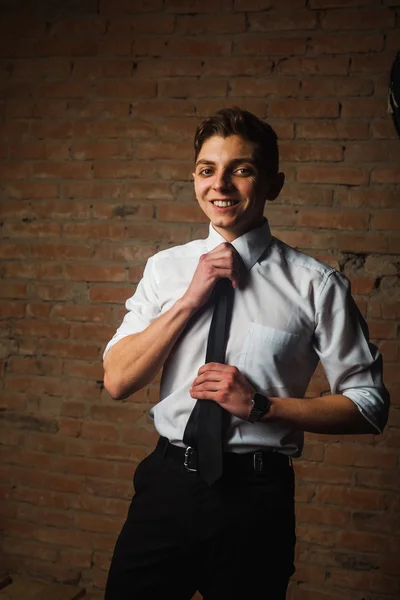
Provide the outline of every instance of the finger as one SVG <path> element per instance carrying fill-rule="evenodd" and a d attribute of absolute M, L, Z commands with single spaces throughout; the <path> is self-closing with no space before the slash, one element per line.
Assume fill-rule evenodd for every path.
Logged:
<path fill-rule="evenodd" d="M 197 377 L 193 382 L 192 387 L 194 387 L 202 384 L 206 382 L 212 382 L 216 383 L 220 382 L 224 380 L 223 374 L 217 371 L 208 371 L 210 372 L 205 372 Z"/>
<path fill-rule="evenodd" d="M 210 362 L 203 365 L 198 371 L 198 375 L 199 375 L 207 371 L 219 371 L 225 374 L 234 374 L 238 371 L 237 367 L 233 366 L 223 363 L 214 362 Z"/>
<path fill-rule="evenodd" d="M 202 400 L 208 400 L 213 401 L 219 403 L 219 392 L 217 391 L 209 391 L 193 390 L 189 393 L 191 393 L 192 398 Z"/>

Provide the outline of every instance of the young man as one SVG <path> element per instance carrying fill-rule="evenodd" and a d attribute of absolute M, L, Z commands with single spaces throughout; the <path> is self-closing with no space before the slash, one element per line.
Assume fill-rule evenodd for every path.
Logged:
<path fill-rule="evenodd" d="M 301 456 L 304 431 L 324 433 L 380 433 L 386 424 L 389 400 L 381 375 L 381 356 L 369 342 L 367 328 L 351 297 L 349 283 L 342 274 L 273 238 L 263 213 L 265 201 L 277 198 L 285 178 L 279 171 L 277 137 L 270 126 L 245 110 L 223 109 L 199 125 L 195 138 L 194 186 L 199 205 L 210 220 L 209 237 L 157 253 L 148 262 L 137 292 L 126 303 L 128 314 L 105 350 L 105 387 L 115 399 L 125 398 L 149 383 L 163 366 L 159 403 L 150 412 L 161 438 L 154 452 L 141 463 L 135 472 L 135 494 L 125 524 L 117 541 L 107 583 L 106 600 L 149 600 L 161 598 L 189 600 L 198 589 L 206 600 L 258 599 L 283 600 L 294 568 L 295 525 L 294 512 L 294 478 L 291 457 Z M 198 470 L 196 441 L 188 459 L 185 430 L 197 400 L 222 405 L 225 420 L 223 474 L 210 486 Z M 225 361 L 205 363 L 206 347 L 215 300 L 214 288 L 220 279 L 230 279 L 234 297 Z M 304 400 L 304 392 L 320 359 L 332 388 L 332 395 Z"/>

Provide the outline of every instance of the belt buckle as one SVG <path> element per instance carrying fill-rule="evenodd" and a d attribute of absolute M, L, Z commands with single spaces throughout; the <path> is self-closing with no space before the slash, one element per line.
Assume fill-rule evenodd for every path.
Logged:
<path fill-rule="evenodd" d="M 184 467 L 186 471 L 193 472 L 197 472 L 197 460 L 196 451 L 193 447 L 189 446 L 185 449 L 184 462 Z"/>
<path fill-rule="evenodd" d="M 258 451 L 253 453 L 253 466 L 254 472 L 262 472 L 263 468 L 263 456 L 262 452 Z"/>

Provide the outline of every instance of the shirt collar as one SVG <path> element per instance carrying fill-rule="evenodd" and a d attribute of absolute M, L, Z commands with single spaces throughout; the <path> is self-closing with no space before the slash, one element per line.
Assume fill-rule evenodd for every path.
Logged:
<path fill-rule="evenodd" d="M 235 249 L 239 254 L 248 270 L 250 270 L 260 257 L 271 242 L 272 237 L 268 221 L 266 218 L 263 225 L 244 234 L 233 241 L 232 244 Z M 210 222 L 209 229 L 209 235 L 206 241 L 207 250 L 210 251 L 220 244 L 227 241 L 212 227 Z"/>

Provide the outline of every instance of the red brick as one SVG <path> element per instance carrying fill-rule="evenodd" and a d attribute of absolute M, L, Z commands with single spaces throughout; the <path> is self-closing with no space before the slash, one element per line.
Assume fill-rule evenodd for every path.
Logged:
<path fill-rule="evenodd" d="M 397 143 L 392 145 L 389 141 L 375 141 L 366 142 L 358 144 L 348 144 L 346 148 L 345 155 L 346 160 L 350 162 L 369 162 L 373 163 L 382 162 L 390 162 L 390 160 L 395 160 L 395 154 L 398 152 Z"/>
<path fill-rule="evenodd" d="M 5 298 L 26 298 L 28 290 L 27 284 L 19 282 L 9 282 L 3 281 L 0 287 L 0 297 Z"/>
<path fill-rule="evenodd" d="M 49 317 L 50 309 L 50 305 L 37 302 L 37 303 L 30 302 L 26 307 L 26 314 L 27 318 L 31 318 L 30 317 L 44 320 Z"/>
<path fill-rule="evenodd" d="M 277 204 L 290 204 L 304 206 L 302 205 L 309 206 L 317 205 L 324 206 L 331 206 L 332 204 L 333 195 L 332 190 L 319 188 L 318 186 L 311 186 L 309 185 L 305 186 L 286 184 L 283 189 L 277 200 L 273 201 Z M 267 205 L 266 211 L 269 211 Z"/>
<path fill-rule="evenodd" d="M 145 138 L 147 139 L 153 136 L 155 128 L 153 124 L 144 121 L 131 119 L 127 120 L 121 119 L 117 120 L 107 119 L 109 120 L 97 121 L 92 124 L 91 132 L 93 137 L 106 138 L 129 138 L 129 142 L 137 138 Z"/>
<path fill-rule="evenodd" d="M 135 78 L 134 80 L 111 80 L 97 83 L 95 86 L 95 92 L 99 97 L 106 98 L 124 98 L 129 99 L 136 98 L 134 99 L 143 98 L 154 98 L 157 93 L 157 87 L 155 82 L 148 80 L 141 81 Z"/>
<path fill-rule="evenodd" d="M 52 338 L 68 338 L 70 329 L 68 325 L 64 324 L 38 321 L 19 321 L 14 323 L 12 328 L 14 333 L 18 335 L 41 337 Z"/>
<path fill-rule="evenodd" d="M 368 253 L 373 246 L 375 254 L 376 253 L 398 254 L 400 250 L 400 240 L 395 236 L 385 236 L 383 233 L 363 235 L 354 233 L 350 234 L 343 232 L 336 237 L 337 249 L 348 252 L 355 252 Z"/>
<path fill-rule="evenodd" d="M 355 29 L 354 25 L 357 24 L 356 29 L 377 29 L 387 27 L 393 27 L 395 24 L 395 17 L 394 12 L 382 7 L 376 10 L 360 10 L 360 7 L 356 10 L 342 10 L 328 11 L 322 16 L 321 25 L 323 29 Z"/>
<path fill-rule="evenodd" d="M 367 229 L 369 220 L 369 215 L 365 213 L 361 214 L 355 211 L 351 212 L 339 211 L 327 211 L 317 210 L 311 211 L 303 210 L 299 212 L 298 219 L 298 224 L 301 226 L 334 229 L 351 229 L 355 230 L 359 229 L 363 230 Z"/>
<path fill-rule="evenodd" d="M 42 121 L 34 121 L 31 126 L 31 132 L 34 137 L 56 139 L 66 139 L 78 137 L 88 137 L 90 130 L 90 124 L 82 120 L 78 122 L 70 121 L 53 122 L 53 121 Z M 35 182 L 37 186 L 40 182 Z M 51 185 L 48 182 L 47 185 Z"/>
<path fill-rule="evenodd" d="M 126 229 L 125 225 L 117 223 L 89 222 L 85 223 L 66 223 L 63 227 L 64 236 L 73 238 L 106 239 L 117 240 L 122 241 L 126 236 Z"/>
<path fill-rule="evenodd" d="M 46 179 L 46 178 L 50 179 L 54 178 L 59 179 L 84 179 L 92 177 L 92 171 L 91 164 L 86 162 L 70 161 L 71 162 L 66 161 L 58 164 L 54 162 L 34 162 L 32 165 L 32 171 L 33 177 Z"/>
<path fill-rule="evenodd" d="M 135 266 L 131 267 L 129 267 L 128 272 L 128 281 L 129 281 L 133 283 L 138 283 L 141 279 L 143 275 L 143 267 Z"/>
<path fill-rule="evenodd" d="M 58 559 L 59 563 L 69 565 L 73 565 L 78 568 L 85 569 L 89 569 L 92 565 L 92 550 L 90 549 L 85 550 L 66 548 L 61 548 L 58 553 Z"/>
<path fill-rule="evenodd" d="M 375 288 L 376 284 L 376 278 L 366 277 L 359 277 L 351 276 L 350 279 L 351 279 L 352 289 L 353 294 L 359 294 L 364 295 L 368 294 Z"/>
<path fill-rule="evenodd" d="M 397 136 L 393 121 L 385 120 L 387 121 L 375 121 L 371 122 L 371 133 L 373 138 L 389 139 L 396 140 Z"/>
<path fill-rule="evenodd" d="M 140 161 L 116 161 L 97 161 L 94 165 L 93 177 L 101 179 L 122 179 L 127 178 L 131 179 L 142 178 L 151 178 L 154 174 L 154 165 Z M 125 191 L 119 183 L 117 187 L 114 183 L 113 185 L 114 189 L 121 189 L 119 195 L 122 196 Z M 93 183 L 91 188 L 87 189 L 94 189 L 95 183 Z M 108 185 L 108 189 L 113 189 L 109 183 Z"/>
<path fill-rule="evenodd" d="M 285 13 L 271 11 L 250 13 L 248 16 L 249 30 L 252 31 L 274 31 L 272 32 L 293 30 L 297 31 L 313 29 L 316 27 L 317 21 L 317 15 L 311 11 L 299 10 L 297 11 L 293 10 L 285 14 Z"/>
<path fill-rule="evenodd" d="M 40 348 L 46 355 L 86 360 L 95 360 L 100 358 L 104 349 L 101 343 L 95 343 L 91 341 L 85 343 L 81 340 L 77 341 L 73 340 L 56 340 L 46 340 L 40 344 Z"/>
<path fill-rule="evenodd" d="M 356 472 L 357 485 L 380 490 L 390 490 L 397 491 L 400 483 L 400 477 L 396 467 L 392 469 L 378 470 L 376 468 L 366 469 L 358 469 Z"/>
<path fill-rule="evenodd" d="M 65 269 L 66 277 L 74 281 L 98 281 L 105 282 L 103 281 L 115 282 L 124 281 L 126 277 L 126 271 L 125 267 L 117 265 L 108 266 L 104 265 L 100 266 L 91 264 L 66 264 Z"/>
<path fill-rule="evenodd" d="M 107 22 L 105 18 L 93 17 L 84 19 L 80 18 L 66 19 L 53 23 L 49 31 L 49 35 L 53 37 L 58 37 L 62 38 L 65 37 L 82 36 L 86 38 L 89 37 L 101 37 L 106 31 Z"/>
<path fill-rule="evenodd" d="M 164 118 L 172 116 L 194 116 L 199 102 L 194 103 L 194 101 L 175 99 L 162 102 L 162 111 L 160 108 L 160 103 L 152 101 L 135 101 L 130 103 L 130 111 L 133 118 L 139 118 L 150 119 L 157 118 L 161 116 Z"/>
<path fill-rule="evenodd" d="M 390 231 L 395 230 L 400 230 L 400 213 L 393 211 L 386 211 L 373 214 L 372 217 L 371 228 L 373 229 Z"/>
<path fill-rule="evenodd" d="M 375 97 L 371 98 L 343 99 L 341 103 L 342 105 L 342 116 L 346 118 L 382 118 L 385 116 L 387 109 L 387 103 L 383 97 L 379 98 Z"/>
<path fill-rule="evenodd" d="M 319 523 L 319 524 L 343 528 L 351 526 L 351 512 L 347 510 L 317 506 L 298 504 L 296 511 L 296 517 L 299 523 L 301 522 L 308 523 Z"/>
<path fill-rule="evenodd" d="M 326 450 L 325 458 L 328 464 L 351 465 L 360 467 L 372 467 L 382 469 L 390 469 L 395 467 L 396 463 L 396 456 L 392 451 L 356 444 L 342 443 L 339 445 L 331 445 Z"/>
<path fill-rule="evenodd" d="M 193 205 L 164 204 L 159 206 L 157 212 L 158 219 L 161 221 L 181 223 L 182 222 L 208 222 L 207 218 L 197 205 L 194 202 Z"/>
<path fill-rule="evenodd" d="M 215 96 L 227 96 L 228 84 L 227 80 L 210 78 L 204 79 L 197 79 L 193 80 L 187 79 L 175 78 L 158 82 L 158 97 L 187 98 L 191 98 Z"/>
<path fill-rule="evenodd" d="M 63 279 L 63 270 L 61 265 L 43 262 L 19 262 L 15 261 L 11 262 L 5 263 L 3 269 L 3 276 L 7 278 L 13 278 L 17 277 L 23 279 L 48 279 L 52 280 Z"/>
<path fill-rule="evenodd" d="M 367 79 L 343 77 L 328 78 L 320 77 L 317 78 L 313 77 L 302 81 L 302 91 L 305 97 L 316 97 L 320 98 L 326 96 L 368 96 L 372 94 L 374 89 L 373 81 Z M 331 128 L 333 131 L 344 124 L 330 122 Z M 313 123 L 316 130 L 318 127 L 318 123 Z M 354 128 L 361 124 L 352 123 Z"/>
<path fill-rule="evenodd" d="M 330 161 L 334 162 L 343 160 L 343 148 L 336 144 L 320 144 L 312 143 L 308 144 L 295 141 L 288 141 L 290 142 L 280 144 L 280 159 L 283 161 L 298 161 L 302 162 L 313 161 Z"/>
<path fill-rule="evenodd" d="M 0 176 L 4 181 L 18 179 L 16 180 L 25 179 L 29 179 L 31 168 L 28 163 L 14 163 L 7 161 L 0 164 Z"/>
<path fill-rule="evenodd" d="M 23 317 L 25 314 L 25 303 L 17 303 L 14 301 L 8 300 L 10 301 L 0 301 L 0 319 L 10 319 Z"/>
<path fill-rule="evenodd" d="M 124 303 L 127 299 L 133 295 L 135 290 L 135 286 L 91 286 L 89 291 L 89 295 L 91 302 L 100 303 L 110 303 L 117 304 Z"/>
<path fill-rule="evenodd" d="M 83 323 L 78 325 L 76 324 L 72 324 L 70 330 L 71 332 L 70 337 L 73 339 L 80 339 L 88 341 L 94 341 L 98 340 L 105 348 L 105 345 L 113 336 L 117 327 L 109 325 L 102 325 L 91 323 Z"/>
<path fill-rule="evenodd" d="M 91 94 L 92 88 L 90 82 L 64 81 L 58 81 L 56 82 L 44 82 L 37 86 L 37 92 L 39 97 L 48 98 L 52 98 L 69 99 L 76 98 L 78 99 L 87 97 Z"/>
<path fill-rule="evenodd" d="M 190 232 L 186 225 L 172 225 L 167 228 L 161 223 L 157 224 L 149 224 L 145 228 L 141 225 L 133 225 L 129 224 L 127 227 L 127 233 L 129 238 L 133 238 L 145 241 L 146 240 L 153 242 L 180 244 L 188 242 L 190 237 Z"/>
<path fill-rule="evenodd" d="M 316 544 L 319 546 L 331 547 L 335 545 L 336 536 L 336 532 L 330 529 L 326 529 L 315 525 L 308 524 L 307 525 L 303 524 L 299 524 L 296 528 L 296 534 L 303 542 L 304 543 Z"/>
<path fill-rule="evenodd" d="M 109 21 L 108 30 L 108 35 L 127 38 L 131 38 L 139 33 L 144 34 L 157 34 L 172 33 L 174 29 L 175 20 L 173 15 L 160 14 L 156 14 L 136 14 L 132 17 L 125 16 L 123 19 L 114 17 Z"/>
<path fill-rule="evenodd" d="M 87 38 L 75 38 L 68 37 L 64 38 L 47 38 L 39 39 L 35 44 L 34 48 L 28 55 L 40 57 L 53 57 L 64 56 L 68 57 L 75 56 L 95 56 L 97 53 L 97 41 Z"/>
<path fill-rule="evenodd" d="M 281 56 L 305 54 L 307 41 L 306 38 L 297 37 L 291 38 L 286 37 L 270 39 L 264 35 L 256 34 L 250 34 L 245 37 L 238 39 L 234 46 L 234 55 L 247 55 L 256 56 L 265 55 L 269 57 L 272 56 Z"/>
<path fill-rule="evenodd" d="M 304 8 L 305 4 L 305 0 L 280 0 L 282 1 L 274 0 L 236 0 L 235 5 L 235 10 L 255 11 L 259 11 L 268 9 L 272 7 L 294 9 Z"/>
<path fill-rule="evenodd" d="M 328 100 L 270 100 L 268 103 L 268 115 L 274 117 L 280 117 L 289 118 L 294 117 L 311 118 L 309 117 L 318 118 L 335 117 L 339 116 L 339 104 L 337 100 Z"/>
<path fill-rule="evenodd" d="M 276 206 L 272 205 L 267 207 L 264 212 L 270 223 L 271 227 L 281 227 L 283 226 L 288 227 L 293 226 L 297 224 L 297 216 L 298 210 L 291 207 L 285 208 L 282 206 Z"/>
<path fill-rule="evenodd" d="M 371 182 L 376 183 L 382 183 L 387 184 L 385 183 L 400 184 L 400 168 L 395 165 L 392 166 L 380 167 L 373 169 L 371 177 Z"/>
<path fill-rule="evenodd" d="M 229 10 L 231 7 L 231 3 L 227 0 L 217 0 L 212 4 L 208 5 L 203 3 L 202 0 L 167 0 L 166 4 L 166 8 L 168 12 L 177 13 L 194 13 L 198 12 L 203 13 L 210 13 Z"/>
<path fill-rule="evenodd" d="M 60 223 L 41 222 L 43 223 L 33 221 L 32 222 L 22 223 L 5 223 L 3 230 L 5 238 L 6 237 L 60 237 L 61 225 Z"/>
<path fill-rule="evenodd" d="M 112 311 L 110 307 L 76 305 L 56 304 L 52 309 L 52 317 L 61 318 L 74 321 L 88 321 L 96 323 L 109 323 L 112 319 Z"/>
<path fill-rule="evenodd" d="M 325 166 L 299 166 L 297 169 L 297 181 L 304 183 L 329 183 L 341 185 L 358 185 L 367 184 L 369 179 L 369 173 L 366 171 L 359 168 L 355 168 L 338 166 L 333 167 Z"/>
<path fill-rule="evenodd" d="M 89 142 L 85 141 L 74 141 L 71 146 L 71 157 L 75 160 L 110 159 L 113 158 L 131 158 L 132 154 L 132 147 L 130 141 L 126 140 L 114 140 L 112 141 L 93 141 Z"/>
<path fill-rule="evenodd" d="M 177 36 L 170 38 L 151 36 L 147 37 L 143 36 L 137 36 L 134 40 L 132 46 L 132 53 L 134 57 L 159 56 L 172 57 L 223 56 L 229 56 L 231 52 L 232 41 L 228 40 L 221 40 L 216 37 L 205 37 L 200 39 L 189 36 Z"/>
<path fill-rule="evenodd" d="M 316 9 L 320 8 L 324 9 L 326 8 L 351 7 L 355 6 L 355 7 L 375 4 L 375 0 L 309 0 L 308 6 L 312 9 Z"/>
<path fill-rule="evenodd" d="M 21 199 L 55 199 L 59 197 L 59 185 L 51 182 L 25 181 L 18 182 L 14 181 L 5 185 L 5 192 L 10 198 Z"/>
<path fill-rule="evenodd" d="M 227 13 L 221 18 L 210 18 L 210 15 L 198 14 L 178 16 L 175 27 L 176 34 L 191 35 L 197 35 L 215 33 L 225 34 L 232 33 L 241 33 L 246 31 L 246 21 L 244 13 Z M 204 3 L 200 11 L 204 13 Z"/>
<path fill-rule="evenodd" d="M 383 49 L 384 41 L 384 35 L 349 34 L 337 33 L 333 35 L 328 35 L 324 32 L 320 32 L 322 34 L 311 37 L 310 46 L 311 53 L 319 55 L 324 54 L 336 54 L 359 53 L 378 52 Z"/>
<path fill-rule="evenodd" d="M 283 78 L 276 78 L 270 77 L 266 79 L 258 79 L 246 77 L 233 79 L 230 83 L 230 95 L 235 96 L 250 96 L 257 97 L 271 96 L 284 97 L 297 96 L 299 92 L 300 86 L 299 81 L 295 79 Z M 217 95 L 213 93 L 212 95 Z"/>
<path fill-rule="evenodd" d="M 339 205 L 351 207 L 394 208 L 398 206 L 398 193 L 389 189 L 359 189 L 355 188 L 347 190 L 341 189 L 336 191 L 336 198 Z"/>
<path fill-rule="evenodd" d="M 130 77 L 133 72 L 133 65 L 131 60 L 127 58 L 102 60 L 98 58 L 76 58 L 73 63 L 71 77 L 77 79 L 94 80 L 100 78 L 113 78 Z"/>
<path fill-rule="evenodd" d="M 133 239 L 130 244 L 126 243 L 118 246 L 111 244 L 100 244 L 94 248 L 93 259 L 96 260 L 105 260 L 110 261 L 115 260 L 124 262 L 141 261 L 141 262 L 145 261 L 156 252 L 156 245 L 138 245 Z"/>
<path fill-rule="evenodd" d="M 328 249 L 336 246 L 336 237 L 331 233 L 320 233 L 308 231 L 283 230 L 279 230 L 279 239 L 296 248 L 303 249 L 311 249 L 314 251 L 317 249 Z"/>
<path fill-rule="evenodd" d="M 347 75 L 349 71 L 349 58 L 341 56 L 330 57 L 323 56 L 319 57 L 291 57 L 280 60 L 277 66 L 277 72 L 282 74 L 298 76 L 303 75 L 321 75 L 325 76 L 332 75 Z"/>
<path fill-rule="evenodd" d="M 48 284 L 35 284 L 35 288 L 37 296 L 41 299 L 45 301 L 60 300 L 65 300 L 69 298 L 71 294 L 71 288 L 70 284 L 62 284 L 58 283 Z"/>
<path fill-rule="evenodd" d="M 400 545 L 398 537 L 381 535 L 374 533 L 348 531 L 339 531 L 337 540 L 340 547 L 356 551 L 364 552 L 367 547 L 370 552 L 398 553 L 400 549 Z"/>
<path fill-rule="evenodd" d="M 167 159 L 171 158 L 180 159 L 184 159 L 187 157 L 189 148 L 186 142 L 182 143 L 175 141 L 173 142 L 138 142 L 135 151 L 135 158 L 142 159 Z"/>
<path fill-rule="evenodd" d="M 52 548 L 46 545 L 26 540 L 18 540 L 6 539 L 4 542 L 4 552 L 7 554 L 16 555 L 24 557 L 30 557 L 35 556 L 36 559 L 47 561 L 57 561 L 57 548 Z"/>
<path fill-rule="evenodd" d="M 90 363 L 79 361 L 72 361 L 64 360 L 63 367 L 63 374 L 75 378 L 90 379 L 98 381 L 102 380 L 104 375 L 103 366 L 101 362 L 94 363 Z"/>
<path fill-rule="evenodd" d="M 48 244 L 35 244 L 31 246 L 31 251 L 30 253 L 33 258 L 40 258 L 49 260 L 66 259 L 89 259 L 92 255 L 92 250 L 90 246 L 79 244 L 55 243 L 51 244 L 47 243 Z"/>
<path fill-rule="evenodd" d="M 48 357 L 33 357 L 13 356 L 8 359 L 7 367 L 7 371 L 13 373 L 20 373 L 38 375 L 47 375 L 56 376 L 61 375 L 62 369 L 62 360 Z"/>
<path fill-rule="evenodd" d="M 345 487 L 341 486 L 332 486 L 322 485 L 317 487 L 317 500 L 324 504 L 342 505 L 351 508 L 360 510 L 364 509 L 371 510 L 380 510 L 388 508 L 388 498 L 387 494 L 369 490 Z"/>

